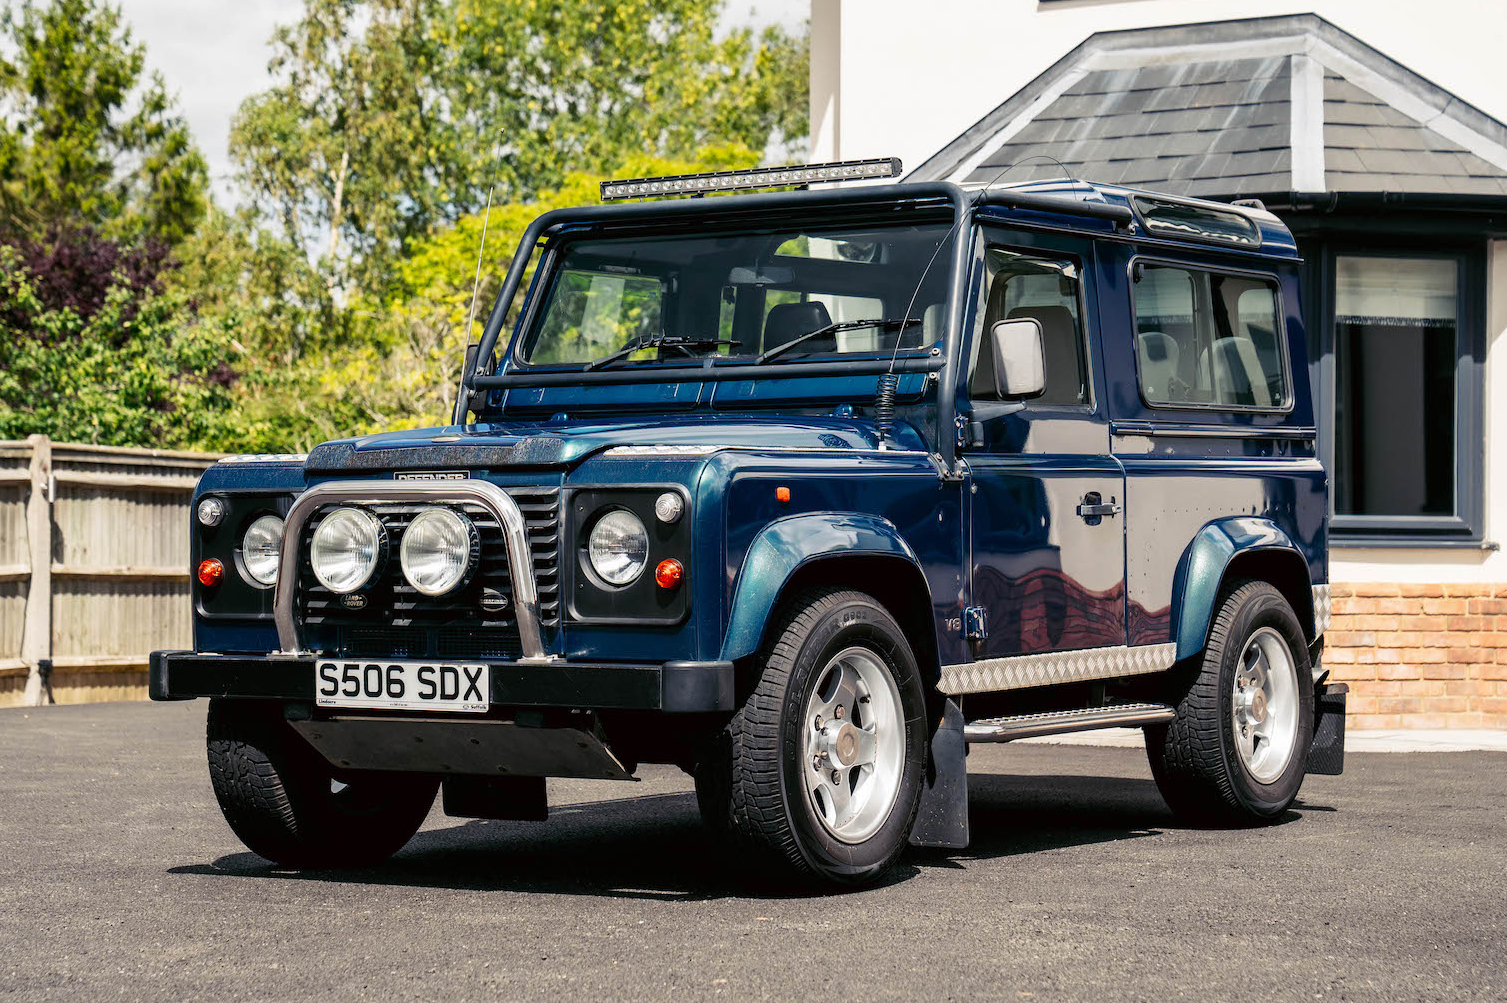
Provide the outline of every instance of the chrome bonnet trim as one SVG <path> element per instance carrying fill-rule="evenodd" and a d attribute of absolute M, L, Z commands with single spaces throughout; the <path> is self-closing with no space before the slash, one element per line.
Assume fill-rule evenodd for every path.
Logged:
<path fill-rule="evenodd" d="M 553 659 L 544 652 L 538 615 L 538 595 L 524 517 L 516 501 L 498 486 L 479 480 L 431 482 L 397 482 L 352 480 L 327 482 L 308 489 L 295 500 L 286 517 L 274 601 L 274 616 L 282 655 L 304 655 L 294 610 L 298 567 L 298 541 L 311 514 L 321 506 L 334 503 L 433 502 L 470 502 L 485 508 L 503 527 L 522 654 L 519 662 L 546 662 Z"/>

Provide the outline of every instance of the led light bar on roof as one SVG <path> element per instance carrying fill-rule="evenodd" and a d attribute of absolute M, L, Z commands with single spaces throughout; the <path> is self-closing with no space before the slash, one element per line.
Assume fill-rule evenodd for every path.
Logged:
<path fill-rule="evenodd" d="M 897 157 L 812 164 L 607 181 L 600 182 L 601 200 L 694 194 L 772 187 L 803 185 L 816 183 L 899 177 L 903 167 Z"/>

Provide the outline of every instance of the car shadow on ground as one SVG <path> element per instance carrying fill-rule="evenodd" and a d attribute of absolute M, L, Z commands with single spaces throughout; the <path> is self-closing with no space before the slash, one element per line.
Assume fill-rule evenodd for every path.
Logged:
<path fill-rule="evenodd" d="M 398 855 L 379 867 L 359 870 L 289 870 L 249 852 L 230 854 L 208 863 L 170 867 L 171 874 L 337 882 L 466 890 L 498 890 L 685 901 L 738 897 L 799 897 L 808 894 L 762 883 L 741 871 L 727 851 L 701 823 L 693 794 L 686 792 L 554 807 L 544 823 L 472 820 L 418 833 Z M 1067 847 L 1153 837 L 1180 827 L 1150 781 L 1115 777 L 970 774 L 970 846 L 963 850 L 910 850 L 880 886 L 902 882 L 930 867 L 966 868 L 969 861 L 1001 858 Z M 1278 824 L 1296 821 L 1310 807 L 1299 802 Z"/>

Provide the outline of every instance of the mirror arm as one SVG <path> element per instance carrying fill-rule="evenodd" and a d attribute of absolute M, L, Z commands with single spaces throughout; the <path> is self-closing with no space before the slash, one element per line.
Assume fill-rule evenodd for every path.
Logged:
<path fill-rule="evenodd" d="M 984 426 L 986 422 L 1022 411 L 1025 407 L 1024 402 L 1017 400 L 993 403 L 974 404 L 968 413 L 966 422 L 961 430 L 964 434 L 964 445 L 971 448 L 981 447 L 984 443 Z"/>
<path fill-rule="evenodd" d="M 1017 400 L 973 404 L 970 414 L 970 421 L 987 421 L 1019 412 L 1025 408 L 1025 402 Z"/>

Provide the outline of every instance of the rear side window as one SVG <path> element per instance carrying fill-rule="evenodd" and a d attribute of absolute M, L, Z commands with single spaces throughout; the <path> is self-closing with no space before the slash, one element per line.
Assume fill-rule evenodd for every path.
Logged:
<path fill-rule="evenodd" d="M 1290 404 L 1276 287 L 1270 280 L 1148 263 L 1138 263 L 1133 294 L 1136 325 L 1138 370 L 1143 398 L 1151 405 L 1283 410 Z"/>

